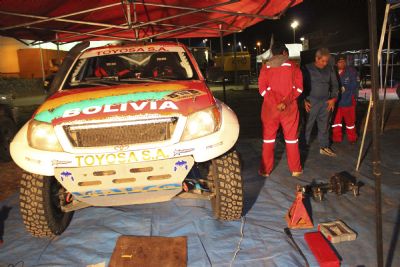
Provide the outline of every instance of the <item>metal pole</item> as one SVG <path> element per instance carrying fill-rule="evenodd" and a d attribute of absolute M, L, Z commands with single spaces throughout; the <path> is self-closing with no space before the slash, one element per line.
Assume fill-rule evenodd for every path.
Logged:
<path fill-rule="evenodd" d="M 56 42 L 57 48 L 57 59 L 58 67 L 62 66 L 61 65 L 61 59 L 60 50 L 59 43 L 58 41 Z M 58 39 L 58 33 L 55 33 L 56 37 L 57 41 Z"/>
<path fill-rule="evenodd" d="M 356 168 L 356 171 L 359 171 L 359 166 L 360 168 L 362 154 L 365 141 L 365 139 L 367 131 L 369 119 L 370 118 L 370 114 L 372 106 L 372 97 L 371 95 L 369 102 L 367 114 L 364 125 L 364 130 L 363 132 L 361 144 L 358 157 Z"/>
<path fill-rule="evenodd" d="M 215 21 L 219 22 L 224 19 L 230 16 L 226 16 L 224 17 L 220 17 L 215 19 L 205 20 L 207 21 L 202 21 L 198 23 L 190 25 L 180 26 L 178 28 L 162 32 L 157 33 L 146 37 L 140 38 L 139 41 L 146 40 L 152 38 L 158 37 L 159 36 L 168 34 L 181 31 L 188 28 L 193 26 L 197 26 L 209 23 Z M 134 29 L 137 26 L 133 26 Z"/>
<path fill-rule="evenodd" d="M 35 27 L 30 27 L 30 29 L 34 29 L 39 30 L 56 32 L 65 33 L 78 34 L 76 35 L 80 36 L 84 35 L 87 36 L 104 37 L 108 39 L 109 38 L 119 40 L 126 40 L 130 41 L 133 39 L 129 38 L 126 38 L 118 37 L 110 35 L 96 34 L 83 33 L 79 33 L 74 31 L 64 30 L 51 29 Z M 42 42 L 38 44 L 42 44 L 47 42 Z"/>
<path fill-rule="evenodd" d="M 43 55 L 42 49 L 40 45 L 39 44 L 40 56 L 41 68 L 42 74 L 42 78 L 44 84 L 45 81 L 45 72 L 44 68 Z"/>
<path fill-rule="evenodd" d="M 74 16 L 75 15 L 85 13 L 92 11 L 93 12 L 102 9 L 107 8 L 111 6 L 120 5 L 120 3 L 117 4 L 113 4 L 108 6 L 95 8 L 88 10 L 83 11 L 64 15 L 56 17 L 37 16 L 35 15 L 26 14 L 11 12 L 4 11 L 0 11 L 0 14 L 15 16 L 31 18 L 35 18 L 39 20 L 31 22 L 1 28 L 0 30 L 8 30 L 16 28 L 25 27 L 32 25 L 50 21 L 58 21 L 62 22 L 71 23 L 81 24 L 94 26 L 107 27 L 126 29 L 126 27 L 122 27 L 117 25 L 108 24 L 96 22 L 86 21 L 75 20 L 69 19 L 64 19 L 64 17 Z"/>
<path fill-rule="evenodd" d="M 238 79 L 237 62 L 237 50 L 236 52 L 237 44 L 236 33 L 234 33 L 233 36 L 233 48 L 232 46 L 234 59 L 233 62 L 234 60 L 234 81 L 235 85 L 238 84 Z"/>
<path fill-rule="evenodd" d="M 393 85 L 393 78 L 394 64 L 394 56 L 395 52 L 393 51 L 392 55 L 391 64 L 392 65 L 391 70 L 391 84 L 390 86 L 392 89 Z"/>
<path fill-rule="evenodd" d="M 223 38 L 223 34 L 221 30 L 220 35 L 220 40 L 221 58 L 221 67 L 223 75 L 222 76 L 223 95 L 223 100 L 225 104 L 226 102 L 226 95 L 225 80 L 225 76 L 224 63 L 225 63 L 224 59 L 224 55 Z M 222 29 L 222 25 L 220 25 L 220 29 Z"/>
<path fill-rule="evenodd" d="M 293 43 L 295 43 L 295 28 L 293 28 Z"/>
<path fill-rule="evenodd" d="M 382 109 L 381 126 L 381 134 L 383 134 L 384 130 L 385 118 L 386 104 L 387 84 L 387 79 L 389 70 L 390 54 L 391 46 L 390 48 L 391 36 L 392 26 L 393 25 L 389 24 L 388 37 L 387 42 L 388 42 L 387 46 L 386 57 L 385 74 L 384 83 L 384 90 L 383 105 Z"/>
<path fill-rule="evenodd" d="M 377 265 L 379 267 L 383 267 L 382 223 L 382 215 L 381 192 L 381 182 L 380 159 L 380 142 L 378 132 L 378 123 L 379 119 L 378 108 L 379 101 L 378 88 L 378 80 L 377 43 L 377 29 L 376 6 L 376 0 L 368 0 L 369 34 L 370 51 L 371 65 L 371 85 L 373 101 L 374 101 L 372 127 L 373 125 L 373 144 L 372 142 L 373 150 L 373 174 L 375 177 L 375 194 L 376 216 L 376 243 Z"/>
<path fill-rule="evenodd" d="M 198 8 L 185 6 L 180 6 L 164 4 L 159 3 L 137 2 L 137 4 L 167 8 L 175 9 L 188 10 L 193 10 L 191 11 L 197 10 L 201 12 L 210 13 L 215 13 L 226 14 L 232 16 L 242 16 L 251 18 L 268 19 L 269 19 L 273 20 L 281 18 L 278 16 L 267 16 L 256 14 L 247 13 L 236 11 L 238 12 L 222 10 L 214 9 L 217 6 L 211 6 L 202 8 Z M 232 0 L 219 4 L 219 5 L 223 6 L 240 2 L 240 0 Z"/>

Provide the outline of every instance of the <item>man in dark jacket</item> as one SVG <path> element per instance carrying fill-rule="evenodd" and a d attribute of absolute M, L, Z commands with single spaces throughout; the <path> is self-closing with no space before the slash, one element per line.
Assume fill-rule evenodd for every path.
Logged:
<path fill-rule="evenodd" d="M 303 73 L 305 89 L 305 109 L 309 114 L 306 126 L 305 136 L 307 145 L 310 145 L 310 137 L 315 121 L 317 121 L 318 133 L 318 137 L 320 145 L 320 154 L 330 156 L 337 156 L 330 147 L 329 136 L 329 126 L 330 114 L 334 109 L 338 93 L 338 80 L 333 66 L 329 65 L 330 54 L 328 49 L 323 48 L 316 51 L 315 62 L 306 65 Z"/>
<path fill-rule="evenodd" d="M 259 79 L 259 92 L 264 99 L 262 107 L 262 111 L 261 118 L 263 126 L 263 136 L 262 159 L 259 174 L 263 176 L 269 176 L 274 166 L 274 151 L 276 134 L 280 126 L 282 126 L 286 146 L 288 165 L 293 177 L 297 177 L 301 175 L 302 169 L 300 162 L 300 155 L 298 147 L 298 129 L 299 115 L 297 102 L 296 100 L 303 90 L 303 81 L 302 74 L 299 68 L 295 63 L 288 60 L 288 54 L 286 46 L 283 43 L 275 42 L 271 49 L 273 57 L 261 68 Z"/>
<path fill-rule="evenodd" d="M 353 68 L 346 66 L 346 56 L 339 56 L 337 63 L 338 70 L 342 87 L 341 88 L 341 94 L 340 99 L 338 103 L 338 107 L 336 111 L 334 122 L 332 126 L 332 130 L 333 136 L 332 135 L 333 142 L 342 142 L 342 120 L 344 120 L 346 124 L 346 130 L 348 141 L 351 143 L 355 143 L 357 140 L 357 135 L 355 125 L 356 114 L 355 113 L 357 90 L 359 85 L 358 80 L 358 76 L 356 70 Z"/>

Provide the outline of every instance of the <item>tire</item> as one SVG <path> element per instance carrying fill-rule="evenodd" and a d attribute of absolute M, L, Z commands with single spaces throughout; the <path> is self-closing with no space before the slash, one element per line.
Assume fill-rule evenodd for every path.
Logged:
<path fill-rule="evenodd" d="M 65 199 L 64 195 L 65 191 L 55 178 L 50 176 L 45 176 L 24 172 L 21 179 L 20 198 L 20 208 L 24 224 L 28 232 L 37 237 L 53 237 L 62 233 L 68 226 L 73 216 L 73 212 L 63 212 L 61 209 L 61 199 Z"/>
<path fill-rule="evenodd" d="M 16 134 L 17 128 L 14 122 L 11 118 L 7 117 L 1 117 L 0 120 L 0 161 L 4 161 L 7 162 L 11 161 L 10 148 L 10 144 L 15 134 Z"/>
<path fill-rule="evenodd" d="M 208 179 L 212 181 L 209 187 L 211 191 L 214 195 L 211 200 L 214 216 L 221 220 L 237 220 L 241 218 L 243 210 L 243 182 L 241 174 L 240 160 L 236 150 L 232 150 L 217 158 L 212 160 L 211 160 L 209 176 Z"/>

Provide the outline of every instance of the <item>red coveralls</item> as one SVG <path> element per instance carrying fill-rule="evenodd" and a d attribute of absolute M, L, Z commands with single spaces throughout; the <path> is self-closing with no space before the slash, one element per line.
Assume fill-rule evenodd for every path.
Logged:
<path fill-rule="evenodd" d="M 355 124 L 356 118 L 356 102 L 355 98 L 357 93 L 358 82 L 356 70 L 346 66 L 345 70 L 340 73 L 340 77 L 342 85 L 345 89 L 341 96 L 332 126 L 332 136 L 333 142 L 342 142 L 342 128 L 343 126 L 342 121 L 344 120 L 346 127 L 346 132 L 348 141 L 352 143 L 357 141 L 358 136 L 357 135 Z"/>
<path fill-rule="evenodd" d="M 286 144 L 287 158 L 289 168 L 291 172 L 301 172 L 302 170 L 298 145 L 298 132 L 299 114 L 297 102 L 296 100 L 303 90 L 303 83 L 302 72 L 296 64 L 287 60 L 281 66 L 273 67 L 267 65 L 262 67 L 259 78 L 259 92 L 264 98 L 262 109 L 261 118 L 263 126 L 263 136 L 262 159 L 260 169 L 260 173 L 270 174 L 274 165 L 274 149 L 277 130 L 282 126 L 284 136 Z M 284 111 L 277 110 L 277 104 L 283 103 L 287 106 Z"/>

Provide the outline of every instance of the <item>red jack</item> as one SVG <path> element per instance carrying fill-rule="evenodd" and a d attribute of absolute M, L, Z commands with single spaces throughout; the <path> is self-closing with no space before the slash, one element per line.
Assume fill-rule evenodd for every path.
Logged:
<path fill-rule="evenodd" d="M 288 212 L 286 216 L 286 220 L 290 229 L 298 229 L 313 228 L 314 226 L 306 209 L 303 202 L 304 197 L 303 192 L 300 186 L 297 186 L 296 198 L 294 202 Z"/>

